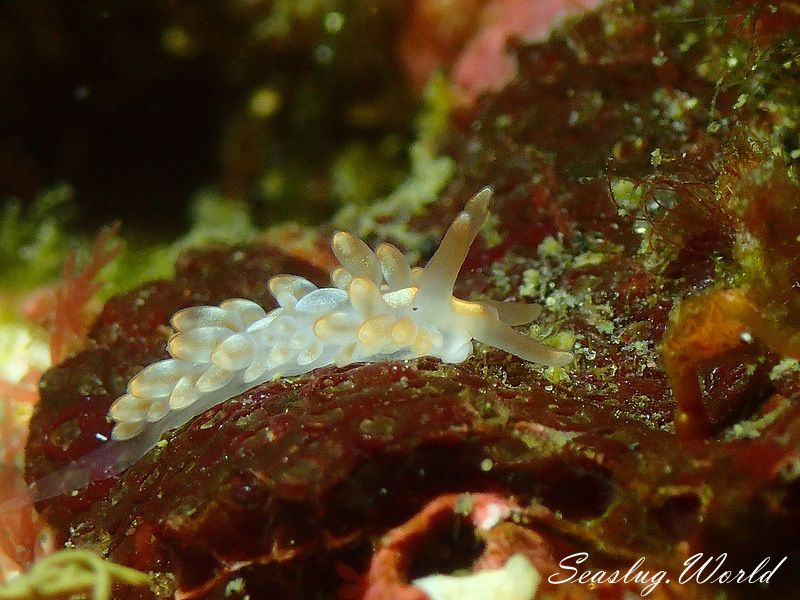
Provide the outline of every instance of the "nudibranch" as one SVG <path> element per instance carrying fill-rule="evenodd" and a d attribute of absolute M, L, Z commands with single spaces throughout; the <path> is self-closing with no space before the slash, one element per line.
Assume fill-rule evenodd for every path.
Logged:
<path fill-rule="evenodd" d="M 267 283 L 279 306 L 268 313 L 256 303 L 243 299 L 229 299 L 216 306 L 195 306 L 178 311 L 170 321 L 175 332 L 166 345 L 171 358 L 148 365 L 128 382 L 127 391 L 112 404 L 107 415 L 114 423 L 110 442 L 69 466 L 31 485 L 36 501 L 80 488 L 91 482 L 120 473 L 144 455 L 167 431 L 177 428 L 208 409 L 274 378 L 300 375 L 322 366 L 434 356 L 449 364 L 463 362 L 473 351 L 473 339 L 527 360 L 550 366 L 560 366 L 572 361 L 572 354 L 544 345 L 511 328 L 535 320 L 542 310 L 538 305 L 512 302 L 469 301 L 453 297 L 454 283 L 469 250 L 487 216 L 491 190 L 488 186 L 472 197 L 447 230 L 438 249 L 424 268 L 412 268 L 399 250 L 386 242 L 373 252 L 363 241 L 343 231 L 334 235 L 332 249 L 341 266 L 332 273 L 332 287 L 318 288 L 304 277 L 277 274 Z"/>

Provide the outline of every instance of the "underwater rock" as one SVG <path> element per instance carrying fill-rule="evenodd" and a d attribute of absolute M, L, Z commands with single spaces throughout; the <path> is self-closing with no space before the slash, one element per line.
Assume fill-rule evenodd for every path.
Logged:
<path fill-rule="evenodd" d="M 546 368 L 482 346 L 464 364 L 446 365 L 434 359 L 329 367 L 299 377 L 266 383 L 211 409 L 174 433 L 118 479 L 94 484 L 78 495 L 41 502 L 43 513 L 75 546 L 96 549 L 118 563 L 164 574 L 156 595 L 189 597 L 335 597 L 338 589 L 359 598 L 376 542 L 441 496 L 471 492 L 492 494 L 519 508 L 519 519 L 488 530 L 491 541 L 504 547 L 504 558 L 523 552 L 543 576 L 537 598 L 565 597 L 566 589 L 546 582 L 561 556 L 587 551 L 587 568 L 626 569 L 639 557 L 676 578 L 689 555 L 728 555 L 726 569 L 753 569 L 764 557 L 800 559 L 796 513 L 800 488 L 800 370 L 767 340 L 747 339 L 699 362 L 696 368 L 713 431 L 707 439 L 679 440 L 672 425 L 675 404 L 660 350 L 665 331 L 681 331 L 680 302 L 715 290 L 736 289 L 758 302 L 788 278 L 768 261 L 770 256 L 798 256 L 798 242 L 757 215 L 794 215 L 799 196 L 788 156 L 796 150 L 787 125 L 798 113 L 798 35 L 765 7 L 746 10 L 742 2 L 722 9 L 701 3 L 609 4 L 543 43 L 516 47 L 518 76 L 503 89 L 456 115 L 449 152 L 460 167 L 444 197 L 406 225 L 434 244 L 468 197 L 486 183 L 494 187 L 493 217 L 470 251 L 455 289 L 459 298 L 537 301 L 546 309 L 533 334 L 577 355 L 573 367 Z M 271 307 L 265 281 L 278 272 L 296 273 L 323 284 L 326 274 L 263 245 L 195 252 L 181 259 L 175 280 L 154 283 L 109 301 L 92 330 L 89 348 L 46 373 L 28 448 L 28 480 L 33 480 L 98 446 L 111 428 L 104 416 L 131 376 L 145 365 L 165 357 L 169 316 L 179 308 L 241 296 Z M 474 565 L 482 550 L 452 529 L 421 543 L 404 575 L 410 580 Z M 800 589 L 796 576 L 784 569 L 763 589 L 751 584 L 725 590 L 732 597 L 778 597 Z M 664 584 L 651 597 L 713 598 L 715 586 Z M 794 316 L 764 302 L 764 319 L 796 332 Z M 607 583 L 602 592 L 620 595 L 623 587 Z M 736 188 L 735 202 L 721 192 Z M 779 141 L 764 152 L 764 139 Z"/>

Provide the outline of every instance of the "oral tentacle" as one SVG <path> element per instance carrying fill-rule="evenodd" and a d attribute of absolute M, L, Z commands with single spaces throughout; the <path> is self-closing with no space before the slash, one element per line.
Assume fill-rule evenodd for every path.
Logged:
<path fill-rule="evenodd" d="M 528 361 L 553 367 L 564 366 L 570 363 L 573 359 L 572 353 L 559 350 L 536 341 L 518 332 L 491 315 L 486 315 L 478 321 L 477 326 L 473 331 L 473 336 L 476 340 L 514 355 Z"/>

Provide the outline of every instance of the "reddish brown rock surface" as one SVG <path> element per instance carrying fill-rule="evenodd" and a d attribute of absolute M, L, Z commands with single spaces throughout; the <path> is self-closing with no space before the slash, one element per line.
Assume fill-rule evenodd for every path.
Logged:
<path fill-rule="evenodd" d="M 796 239 L 764 234 L 757 214 L 794 214 L 800 188 L 782 158 L 797 140 L 785 134 L 785 114 L 796 114 L 798 64 L 781 60 L 800 49 L 788 2 L 762 14 L 736 5 L 719 15 L 701 7 L 662 9 L 648 5 L 593 14 L 545 44 L 518 48 L 519 77 L 497 96 L 485 97 L 471 113 L 462 115 L 449 150 L 461 167 L 443 200 L 409 225 L 420 232 L 437 232 L 480 185 L 495 185 L 494 221 L 470 253 L 456 292 L 463 297 L 528 298 L 546 304 L 539 336 L 560 332 L 576 352 L 577 363 L 564 372 L 548 370 L 483 346 L 462 365 L 443 365 L 433 359 L 324 369 L 298 378 L 266 384 L 208 411 L 177 432 L 114 482 L 98 483 L 78 496 L 43 503 L 41 508 L 75 545 L 97 549 L 117 562 L 162 573 L 155 593 L 165 595 L 177 588 L 184 597 L 332 598 L 341 587 L 357 595 L 362 588 L 342 573 L 365 573 L 376 541 L 444 493 L 487 492 L 514 500 L 524 518 L 503 525 L 484 543 L 518 548 L 546 575 L 560 556 L 584 549 L 594 567 L 625 568 L 642 555 L 650 568 L 679 573 L 683 561 L 694 552 L 729 555 L 725 568 L 750 570 L 766 556 L 799 561 L 800 439 L 799 377 L 797 369 L 772 370 L 781 358 L 767 339 L 737 345 L 698 366 L 716 438 L 680 444 L 672 430 L 673 401 L 658 347 L 677 301 L 700 290 L 734 287 L 758 298 L 752 265 L 764 267 L 763 281 L 782 282 L 763 258 L 779 247 L 782 256 L 798 256 Z M 91 332 L 91 347 L 46 374 L 28 449 L 29 478 L 34 479 L 100 444 L 94 434 L 110 430 L 102 415 L 133 373 L 164 354 L 168 318 L 177 308 L 241 296 L 272 306 L 264 283 L 271 274 L 290 271 L 323 283 L 325 275 L 266 246 L 195 252 L 180 261 L 175 281 L 155 283 L 109 302 Z M 435 537 L 407 573 L 409 577 L 470 565 L 480 553 L 454 531 Z M 800 589 L 795 570 L 787 566 L 764 588 L 752 584 L 726 589 L 728 597 L 790 597 Z M 713 598 L 715 587 L 673 586 L 659 588 L 660 597 Z M 794 333 L 794 315 L 765 305 L 764 317 Z M 730 60 L 721 85 L 714 76 L 724 50 L 750 65 L 740 70 Z M 722 203 L 719 182 L 742 181 L 736 203 Z M 577 597 L 578 589 L 545 585 L 541 597 Z M 778 181 L 783 191 L 775 201 L 761 192 Z M 764 152 L 759 144 L 771 137 L 785 146 Z M 602 597 L 620 598 L 621 587 L 607 586 Z M 750 233 L 760 244 L 755 250 L 740 241 Z M 753 43 L 757 59 L 738 52 Z M 753 99 L 734 109 L 742 93 Z M 755 90 L 750 73 L 760 73 Z"/>

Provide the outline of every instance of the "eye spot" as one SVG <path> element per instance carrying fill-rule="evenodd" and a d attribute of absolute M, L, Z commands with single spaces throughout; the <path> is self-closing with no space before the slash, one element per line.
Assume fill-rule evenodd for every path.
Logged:
<path fill-rule="evenodd" d="M 417 311 L 418 309 L 418 307 L 414 306 L 416 307 L 412 307 L 413 312 L 414 311 Z"/>

